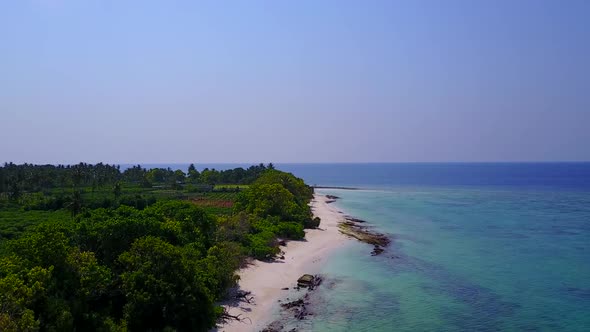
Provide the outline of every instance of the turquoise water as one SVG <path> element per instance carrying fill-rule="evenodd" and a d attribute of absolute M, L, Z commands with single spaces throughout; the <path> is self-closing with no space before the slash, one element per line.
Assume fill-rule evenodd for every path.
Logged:
<path fill-rule="evenodd" d="M 317 313 L 305 328 L 323 331 L 590 331 L 590 192 L 585 191 L 512 189 L 489 187 L 454 188 L 421 186 L 392 188 L 384 190 L 319 190 L 342 197 L 336 204 L 348 214 L 367 220 L 379 231 L 391 234 L 393 243 L 386 253 L 376 257 L 369 256 L 371 247 L 353 241 L 344 249 L 335 253 L 322 270 L 328 280 L 314 298 Z"/>

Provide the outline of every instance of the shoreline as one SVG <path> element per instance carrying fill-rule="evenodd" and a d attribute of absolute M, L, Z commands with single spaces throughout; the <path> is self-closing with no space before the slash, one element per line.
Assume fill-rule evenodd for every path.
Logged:
<path fill-rule="evenodd" d="M 241 331 L 258 331 L 263 329 L 272 322 L 279 308 L 279 300 L 289 295 L 289 291 L 283 289 L 292 288 L 300 276 L 304 274 L 315 274 L 319 272 L 324 262 L 334 250 L 343 246 L 349 239 L 339 231 L 339 224 L 344 219 L 342 213 L 332 205 L 328 203 L 329 199 L 324 195 L 315 193 L 313 199 L 310 204 L 313 214 L 321 219 L 320 229 L 307 229 L 304 241 L 288 241 L 285 246 L 280 249 L 284 251 L 285 259 L 272 262 L 253 261 L 250 265 L 238 271 L 240 277 L 239 290 L 251 292 L 253 299 L 250 303 L 242 301 L 237 303 L 224 305 L 230 315 L 240 315 L 246 320 L 241 322 L 231 321 L 217 327 L 214 331 L 226 332 Z"/>
<path fill-rule="evenodd" d="M 351 187 L 333 186 L 320 186 L 314 185 L 316 186 L 311 186 L 315 189 L 330 189 L 347 190 L 361 190 L 361 188 L 355 187 Z"/>

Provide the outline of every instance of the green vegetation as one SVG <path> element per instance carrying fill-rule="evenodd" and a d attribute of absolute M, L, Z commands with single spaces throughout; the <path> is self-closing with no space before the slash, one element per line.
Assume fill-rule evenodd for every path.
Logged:
<path fill-rule="evenodd" d="M 187 173 L 165 169 L 147 170 L 136 166 L 121 172 L 119 167 L 102 164 L 92 165 L 82 163 L 74 166 L 26 165 L 6 164 L 0 168 L 0 331 L 69 331 L 78 330 L 101 331 L 205 331 L 211 328 L 224 313 L 216 304 L 237 281 L 235 271 L 247 258 L 272 259 L 279 251 L 279 239 L 303 239 L 305 227 L 317 227 L 319 220 L 313 218 L 308 204 L 313 194 L 312 189 L 293 175 L 276 170 L 269 164 L 223 171 L 205 169 L 199 173 L 192 164 Z"/>
<path fill-rule="evenodd" d="M 214 186 L 214 190 L 219 191 L 224 191 L 222 190 L 231 191 L 238 191 L 243 189 L 247 189 L 249 186 L 250 185 L 238 184 L 218 184 Z"/>

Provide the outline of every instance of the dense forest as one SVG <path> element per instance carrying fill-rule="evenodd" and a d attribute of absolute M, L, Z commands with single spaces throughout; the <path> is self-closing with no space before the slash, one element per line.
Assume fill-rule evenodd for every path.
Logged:
<path fill-rule="evenodd" d="M 278 252 L 281 239 L 303 239 L 304 229 L 318 227 L 320 220 L 313 217 L 308 204 L 313 195 L 313 189 L 291 174 L 274 169 L 272 164 L 220 171 L 206 169 L 198 172 L 192 164 L 187 173 L 169 169 L 145 169 L 138 165 L 122 171 L 115 165 L 81 163 L 73 166 L 33 165 L 17 165 L 10 163 L 0 167 L 0 331 L 205 331 L 213 327 L 225 311 L 217 304 L 237 282 L 236 271 L 247 258 L 272 259 Z"/>

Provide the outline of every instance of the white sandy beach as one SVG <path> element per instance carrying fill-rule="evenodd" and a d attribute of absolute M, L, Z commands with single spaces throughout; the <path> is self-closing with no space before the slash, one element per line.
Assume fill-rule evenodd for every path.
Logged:
<path fill-rule="evenodd" d="M 250 318 L 245 322 L 232 321 L 218 328 L 218 331 L 230 332 L 235 331 L 259 331 L 271 322 L 273 318 L 272 314 L 278 305 L 278 300 L 285 295 L 284 287 L 291 287 L 296 283 L 296 279 L 306 273 L 313 274 L 318 272 L 331 252 L 344 244 L 347 238 L 338 231 L 338 222 L 342 221 L 343 215 L 338 210 L 326 202 L 327 198 L 323 195 L 316 194 L 311 203 L 313 214 L 321 219 L 320 230 L 306 230 L 305 241 L 290 241 L 282 249 L 285 253 L 285 259 L 277 262 L 266 262 L 256 261 L 246 268 L 239 271 L 240 279 L 239 285 L 242 290 L 251 291 L 254 298 L 251 304 L 241 301 L 238 307 L 228 307 L 229 314 L 241 316 Z"/>

